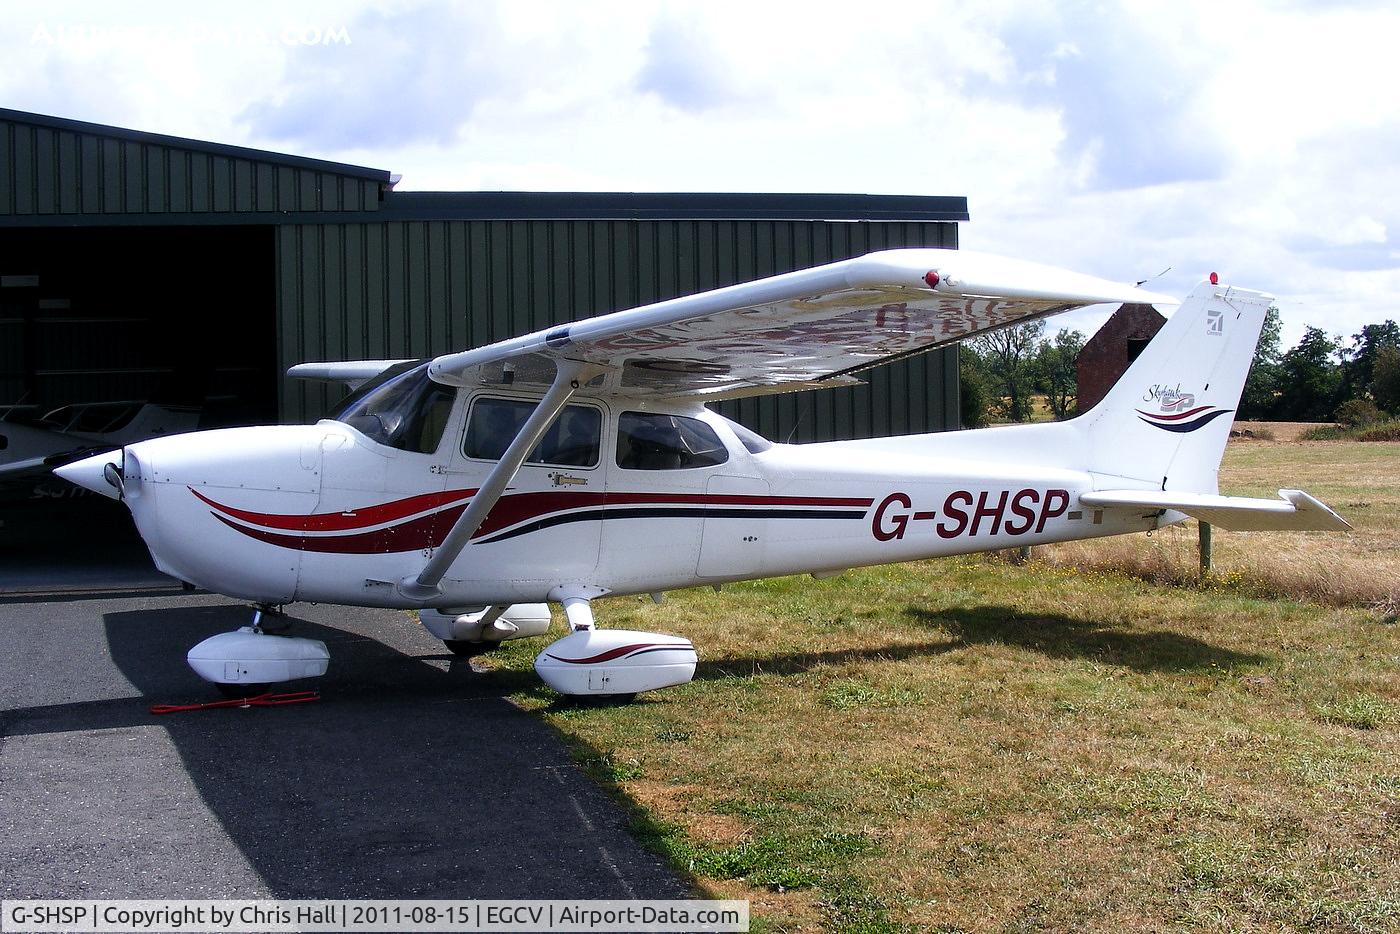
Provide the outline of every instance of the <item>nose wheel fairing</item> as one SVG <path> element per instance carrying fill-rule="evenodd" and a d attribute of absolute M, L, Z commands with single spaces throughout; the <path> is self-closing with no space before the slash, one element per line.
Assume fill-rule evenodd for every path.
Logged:
<path fill-rule="evenodd" d="M 330 657 L 327 646 L 320 640 L 286 635 L 293 621 L 277 607 L 262 605 L 254 607 L 252 625 L 212 636 L 200 642 L 187 652 L 187 663 L 202 678 L 212 683 L 228 696 L 241 696 L 262 691 L 270 684 L 322 676 L 327 672 Z"/>

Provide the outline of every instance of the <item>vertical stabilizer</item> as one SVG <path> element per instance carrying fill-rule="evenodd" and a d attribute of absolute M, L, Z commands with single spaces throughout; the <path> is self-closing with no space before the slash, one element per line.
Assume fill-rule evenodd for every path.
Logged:
<path fill-rule="evenodd" d="M 1268 294 L 1202 283 L 1187 298 L 1100 403 L 1077 420 L 1087 441 L 1088 467 L 1095 474 L 1149 483 L 1158 489 L 1216 493 L 1218 469 L 1267 310 L 1273 299 Z"/>

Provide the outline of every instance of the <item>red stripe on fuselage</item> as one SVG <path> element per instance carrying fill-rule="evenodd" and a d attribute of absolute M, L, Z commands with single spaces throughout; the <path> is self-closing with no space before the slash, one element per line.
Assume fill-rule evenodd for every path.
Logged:
<path fill-rule="evenodd" d="M 215 518 L 244 535 L 266 543 L 294 550 L 346 554 L 378 554 L 409 551 L 438 546 L 445 538 L 452 525 L 465 509 L 465 505 L 458 505 L 386 528 L 349 534 L 316 536 L 289 534 L 241 525 L 218 513 L 212 513 Z"/>
<path fill-rule="evenodd" d="M 632 493 L 536 492 L 505 496 L 498 502 L 473 538 L 486 536 L 523 522 L 566 510 L 607 506 L 638 505 L 708 505 L 793 506 L 869 507 L 874 500 L 864 498 L 795 497 L 739 495 Z"/>
<path fill-rule="evenodd" d="M 310 532 L 329 532 L 362 529 L 407 517 L 448 504 L 465 501 L 475 494 L 476 490 L 459 490 L 421 494 L 381 504 L 330 513 L 304 515 L 263 513 L 235 508 L 217 502 L 191 487 L 190 491 L 207 505 L 234 518 L 265 528 Z"/>
<path fill-rule="evenodd" d="M 295 550 L 350 554 L 369 554 L 399 552 L 439 546 L 466 507 L 465 501 L 385 528 L 362 531 L 345 530 L 351 534 L 284 534 L 288 532 L 342 531 L 324 526 L 313 528 L 298 526 L 295 521 L 344 519 L 339 513 L 307 516 L 281 516 L 230 509 L 190 489 L 198 498 L 229 516 L 212 514 L 224 524 L 256 540 Z M 636 493 L 536 492 L 507 495 L 500 500 L 473 536 L 474 540 L 528 521 L 570 510 L 615 506 L 663 504 L 703 506 L 714 505 L 766 507 L 785 506 L 844 507 L 869 508 L 871 498 Z M 376 510 L 440 495 L 446 501 L 474 494 L 474 489 L 447 494 L 429 494 L 355 511 L 362 517 Z M 250 516 L 260 517 L 246 520 L 265 527 L 255 528 L 229 519 Z M 261 520 L 276 519 L 278 524 Z"/>

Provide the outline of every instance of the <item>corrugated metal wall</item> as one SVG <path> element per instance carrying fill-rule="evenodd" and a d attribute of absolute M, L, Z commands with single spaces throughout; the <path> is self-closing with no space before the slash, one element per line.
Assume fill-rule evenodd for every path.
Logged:
<path fill-rule="evenodd" d="M 282 368 L 304 361 L 421 357 L 474 346 L 547 326 L 888 248 L 914 246 L 955 247 L 955 223 L 714 220 L 628 221 L 518 221 L 502 220 L 283 225 L 277 228 L 279 358 Z M 725 403 L 719 409 L 776 440 L 824 440 L 942 430 L 958 426 L 956 349 L 938 351 L 865 373 L 867 387 L 810 392 Z M 282 385 L 281 410 L 286 422 L 318 418 L 342 393 L 288 380 Z"/>
<path fill-rule="evenodd" d="M 31 216 L 77 214 L 85 215 L 267 213 L 329 211 L 372 211 L 378 209 L 380 180 L 235 155 L 232 149 L 226 154 L 10 120 L 0 120 L 0 215 Z"/>
<path fill-rule="evenodd" d="M 473 346 L 555 324 L 892 247 L 956 247 L 956 220 L 967 216 L 963 200 L 853 196 L 785 196 L 589 195 L 407 193 L 382 203 L 388 172 L 0 109 L 0 228 L 91 226 L 120 237 L 122 226 L 244 225 L 274 230 L 278 361 L 281 368 L 306 360 L 424 356 Z M 720 409 L 776 439 L 815 440 L 938 430 L 957 426 L 957 362 L 949 349 L 867 372 L 869 386 L 723 403 Z M 284 420 L 311 419 L 325 411 L 340 393 L 281 380 L 279 406 Z M 776 217 L 889 217 L 912 211 L 921 221 L 719 220 L 725 216 L 749 218 L 776 204 Z M 624 217 L 620 220 L 539 220 L 560 197 L 583 217 Z M 515 210 L 517 220 L 475 220 Z M 672 211 L 701 220 L 664 219 Z M 7 323 L 0 338 L 16 339 Z"/>

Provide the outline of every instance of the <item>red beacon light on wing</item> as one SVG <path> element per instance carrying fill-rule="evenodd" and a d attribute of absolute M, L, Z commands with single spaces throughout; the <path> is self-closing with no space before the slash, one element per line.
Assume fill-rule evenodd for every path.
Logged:
<path fill-rule="evenodd" d="M 939 273 L 935 270 L 930 270 L 924 275 L 924 280 L 930 288 L 937 288 L 941 280 Z"/>

